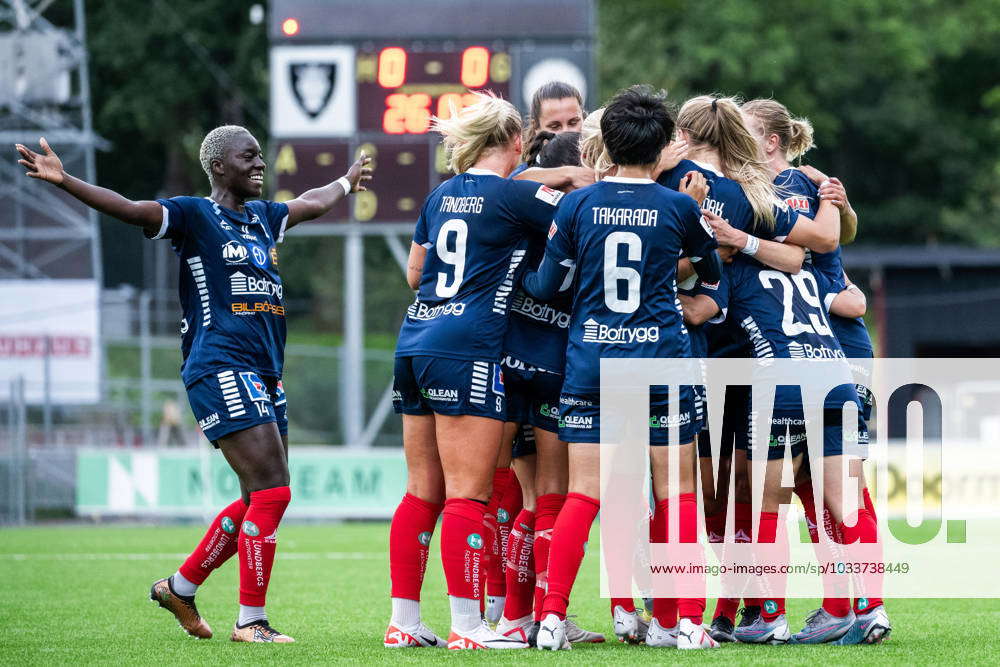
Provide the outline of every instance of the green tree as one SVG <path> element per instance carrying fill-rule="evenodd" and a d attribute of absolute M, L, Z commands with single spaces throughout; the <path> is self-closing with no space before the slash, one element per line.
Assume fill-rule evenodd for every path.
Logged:
<path fill-rule="evenodd" d="M 678 104 L 693 94 L 717 92 L 752 97 L 775 97 L 795 114 L 809 117 L 815 125 L 818 148 L 806 160 L 843 179 L 862 220 L 858 239 L 863 243 L 961 242 L 988 245 L 1000 243 L 1000 120 L 1000 85 L 996 76 L 1000 59 L 1000 0 L 955 3 L 944 0 L 846 0 L 830 3 L 772 0 L 762 3 L 728 0 L 707 3 L 638 0 L 628 3 L 601 1 L 598 63 L 602 93 L 606 98 L 619 88 L 639 81 L 666 88 Z"/>

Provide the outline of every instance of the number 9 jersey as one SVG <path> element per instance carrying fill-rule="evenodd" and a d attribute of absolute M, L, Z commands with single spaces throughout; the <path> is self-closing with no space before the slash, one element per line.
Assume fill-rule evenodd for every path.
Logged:
<path fill-rule="evenodd" d="M 528 234 L 544 234 L 548 229 L 563 193 L 529 181 L 509 180 L 487 170 L 471 169 L 444 182 L 427 197 L 417 223 L 413 241 L 427 249 L 421 281 L 415 301 L 408 308 L 399 336 L 396 357 L 422 355 L 465 360 L 499 361 L 518 269 L 525 256 Z"/>

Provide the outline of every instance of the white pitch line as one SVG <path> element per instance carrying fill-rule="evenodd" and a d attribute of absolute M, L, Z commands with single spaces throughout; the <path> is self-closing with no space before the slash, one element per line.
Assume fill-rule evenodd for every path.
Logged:
<path fill-rule="evenodd" d="M 183 553 L 95 553 L 23 554 L 16 553 L 12 554 L 0 554 L 0 560 L 18 561 L 41 560 L 55 561 L 104 560 L 114 561 L 121 560 L 129 561 L 174 560 L 187 558 L 189 554 Z M 382 559 L 387 557 L 387 552 L 294 552 L 282 553 L 279 550 L 277 558 L 284 560 L 365 560 Z"/>

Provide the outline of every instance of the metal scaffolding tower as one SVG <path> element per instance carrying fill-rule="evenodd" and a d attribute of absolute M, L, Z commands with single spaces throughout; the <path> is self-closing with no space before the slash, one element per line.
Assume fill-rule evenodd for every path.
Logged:
<path fill-rule="evenodd" d="M 93 132 L 92 125 L 84 11 L 84 0 L 72 0 L 73 10 L 70 25 L 55 25 L 46 18 L 56 0 L 0 0 L 0 145 L 4 146 L 4 159 L 0 160 L 0 279 L 93 279 L 101 286 L 100 240 L 97 214 L 56 188 L 26 178 L 12 146 L 16 141 L 38 150 L 38 138 L 43 135 L 59 154 L 66 169 L 93 183 L 95 176 L 94 150 L 106 143 Z"/>

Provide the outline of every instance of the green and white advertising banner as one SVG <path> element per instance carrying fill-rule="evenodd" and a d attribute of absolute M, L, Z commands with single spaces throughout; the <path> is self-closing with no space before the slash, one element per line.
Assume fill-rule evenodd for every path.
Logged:
<path fill-rule="evenodd" d="M 220 453 L 207 447 L 199 450 L 156 449 L 128 450 L 105 448 L 84 448 L 78 452 L 76 513 L 81 516 L 199 517 L 213 512 L 240 495 L 238 480 Z M 292 497 L 287 516 L 302 518 L 390 518 L 405 491 L 406 473 L 402 450 L 396 449 L 385 452 L 360 452 L 323 447 L 292 447 L 289 458 Z"/>

